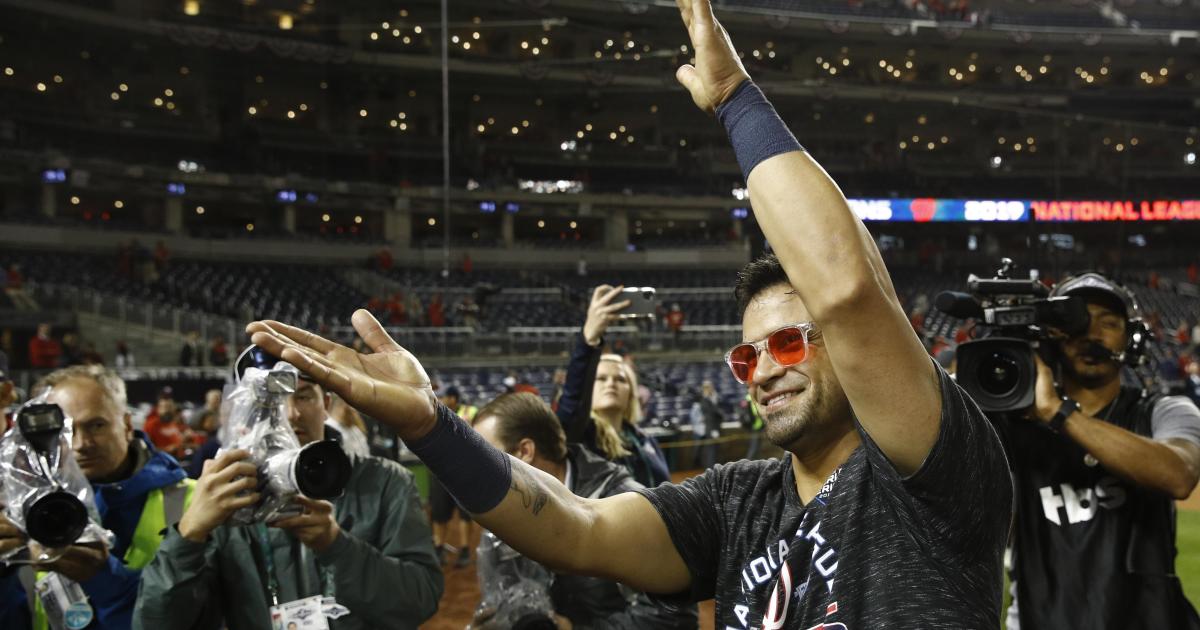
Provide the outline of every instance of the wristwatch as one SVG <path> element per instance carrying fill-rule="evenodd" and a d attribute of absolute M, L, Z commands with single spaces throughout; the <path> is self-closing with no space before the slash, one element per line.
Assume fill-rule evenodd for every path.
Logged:
<path fill-rule="evenodd" d="M 1064 397 L 1059 408 L 1047 425 L 1050 430 L 1056 433 L 1062 433 L 1067 418 L 1073 413 L 1082 409 L 1078 402 L 1068 397 Z"/>

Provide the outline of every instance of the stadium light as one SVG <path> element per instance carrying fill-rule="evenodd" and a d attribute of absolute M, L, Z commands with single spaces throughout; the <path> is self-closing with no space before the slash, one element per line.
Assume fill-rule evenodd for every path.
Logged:
<path fill-rule="evenodd" d="M 1197 158 L 1195 152 L 1189 152 L 1184 155 L 1184 161 L 1187 165 L 1191 166 L 1196 164 Z"/>

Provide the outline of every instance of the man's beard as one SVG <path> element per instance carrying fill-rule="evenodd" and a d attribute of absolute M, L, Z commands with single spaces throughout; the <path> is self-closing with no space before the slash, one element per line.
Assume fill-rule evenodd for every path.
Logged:
<path fill-rule="evenodd" d="M 773 444 L 787 450 L 799 442 L 807 435 L 811 433 L 820 405 L 820 399 L 819 392 L 811 385 L 786 407 L 764 416 L 767 439 Z"/>
<path fill-rule="evenodd" d="M 1082 354 L 1070 358 L 1063 364 L 1064 372 L 1080 385 L 1088 389 L 1098 388 L 1105 385 L 1115 378 L 1120 377 L 1119 368 L 1114 370 L 1114 363 L 1110 361 L 1095 363 L 1084 363 Z"/>

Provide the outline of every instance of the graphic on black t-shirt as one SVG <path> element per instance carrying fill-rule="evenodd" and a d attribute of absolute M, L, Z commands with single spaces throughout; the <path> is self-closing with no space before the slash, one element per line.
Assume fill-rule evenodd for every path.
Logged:
<path fill-rule="evenodd" d="M 820 595 L 831 599 L 826 608 L 826 617 L 837 612 L 837 602 L 832 600 L 837 561 L 837 551 L 821 533 L 821 521 L 817 515 L 814 525 L 809 523 L 810 517 L 824 506 L 840 472 L 840 468 L 831 475 L 812 502 L 812 508 L 806 511 L 790 540 L 782 538 L 774 545 L 768 547 L 766 553 L 749 561 L 742 570 L 743 596 L 734 606 L 734 613 L 743 628 L 751 628 L 750 596 L 775 578 L 760 625 L 763 630 L 780 630 L 784 628 L 792 604 L 803 600 L 810 587 L 821 590 Z M 845 628 L 842 624 L 831 625 L 827 623 L 816 628 Z M 804 581 L 796 585 L 796 576 L 802 577 Z M 817 584 L 811 584 L 814 579 L 819 580 Z"/>
<path fill-rule="evenodd" d="M 804 504 L 797 488 L 790 454 L 779 459 L 723 463 L 684 483 L 639 491 L 655 506 L 692 577 L 690 598 L 696 601 L 715 597 L 715 627 L 719 630 L 862 630 L 872 628 L 921 628 L 925 630 L 995 630 L 1000 614 L 1002 556 L 1012 512 L 1012 487 L 1004 454 L 994 429 L 972 401 L 939 369 L 942 391 L 942 412 L 938 439 L 918 473 L 904 478 L 860 426 L 861 443 L 812 499 Z"/>

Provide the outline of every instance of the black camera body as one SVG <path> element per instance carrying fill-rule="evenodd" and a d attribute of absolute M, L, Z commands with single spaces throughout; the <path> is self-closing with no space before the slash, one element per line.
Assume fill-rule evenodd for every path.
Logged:
<path fill-rule="evenodd" d="M 1053 347 L 1043 342 L 1050 339 L 1051 328 L 1070 337 L 1085 330 L 1091 324 L 1086 302 L 1083 298 L 1066 296 L 1052 297 L 1049 288 L 1035 280 L 1010 278 L 1016 264 L 1006 257 L 994 278 L 984 279 L 971 274 L 968 278 L 968 293 L 944 292 L 935 297 L 935 307 L 951 316 L 976 319 L 984 332 L 980 338 L 960 344 L 957 349 L 956 380 L 985 413 L 1007 413 L 1026 409 L 1034 405 L 1037 379 L 1036 352 L 1049 363 L 1053 363 Z"/>

